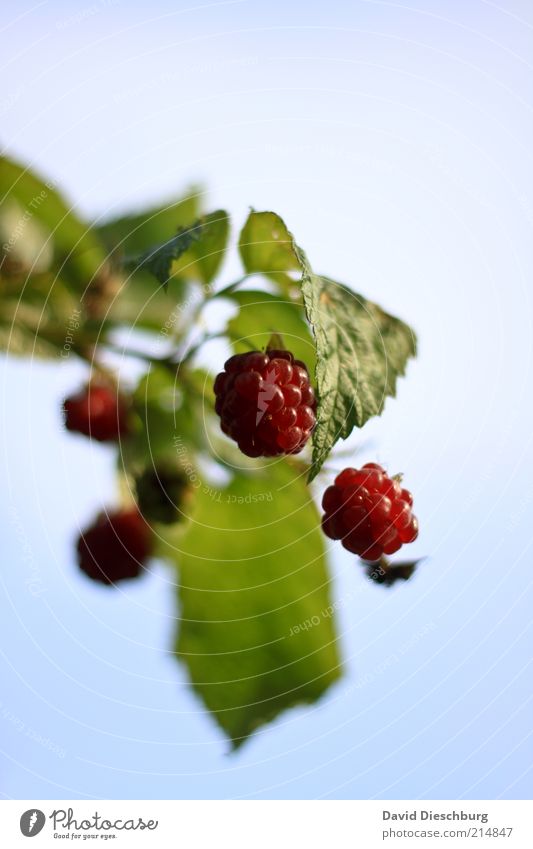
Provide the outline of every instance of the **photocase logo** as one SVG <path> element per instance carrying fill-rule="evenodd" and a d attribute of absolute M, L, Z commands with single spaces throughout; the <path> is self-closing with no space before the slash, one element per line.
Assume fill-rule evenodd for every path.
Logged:
<path fill-rule="evenodd" d="M 275 382 L 276 373 L 275 369 L 270 369 L 265 375 L 264 381 L 258 395 L 256 418 L 256 427 L 259 425 L 264 415 L 268 412 L 270 405 L 277 391 L 277 386 Z"/>
<path fill-rule="evenodd" d="M 45 824 L 46 818 L 44 813 L 37 809 L 30 809 L 23 813 L 20 819 L 20 829 L 23 835 L 27 837 L 32 837 L 40 833 Z"/>

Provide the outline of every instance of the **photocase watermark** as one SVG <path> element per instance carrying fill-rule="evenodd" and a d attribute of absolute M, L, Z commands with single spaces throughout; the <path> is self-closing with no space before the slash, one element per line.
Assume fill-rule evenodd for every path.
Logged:
<path fill-rule="evenodd" d="M 45 827 L 48 819 L 52 827 L 54 838 L 76 840 L 99 839 L 103 840 L 116 839 L 121 832 L 154 831 L 158 828 L 159 820 L 145 819 L 141 816 L 129 817 L 124 817 L 113 819 L 107 818 L 97 811 L 89 817 L 80 817 L 76 815 L 73 808 L 63 809 L 54 809 L 48 816 L 41 810 L 31 807 L 20 816 L 20 831 L 26 837 L 34 837 Z"/>
<path fill-rule="evenodd" d="M 518 502 L 514 504 L 514 508 L 510 516 L 508 526 L 509 530 L 516 530 L 523 522 L 526 515 L 530 516 L 530 506 L 533 500 L 533 494 L 529 491 Z"/>
<path fill-rule="evenodd" d="M 10 231 L 9 237 L 2 243 L 2 250 L 5 255 L 9 255 L 15 248 L 25 231 L 28 224 L 34 216 L 36 212 L 49 195 L 50 191 L 54 190 L 56 185 L 52 180 L 45 184 L 43 189 L 30 200 L 28 204 Z"/>
<path fill-rule="evenodd" d="M 161 328 L 158 335 L 157 342 L 159 346 L 167 340 L 178 323 L 187 313 L 189 309 L 201 301 L 200 294 L 202 293 L 204 297 L 208 296 L 213 292 L 213 288 L 212 284 L 203 284 L 200 288 L 196 287 L 187 298 L 176 305 Z"/>
<path fill-rule="evenodd" d="M 468 183 L 465 179 L 463 173 L 458 171 L 449 161 L 449 155 L 447 147 L 440 146 L 427 149 L 425 159 L 433 168 L 446 178 L 447 182 L 453 183 L 459 187 L 473 198 L 479 197 L 479 189 L 472 183 Z"/>
<path fill-rule="evenodd" d="M 44 813 L 38 809 L 29 809 L 21 815 L 20 822 L 20 829 L 23 835 L 27 837 L 33 837 L 40 833 L 46 822 L 46 818 Z"/>
<path fill-rule="evenodd" d="M 74 343 L 75 336 L 74 335 L 76 330 L 78 330 L 81 324 L 80 319 L 82 310 L 74 309 L 69 317 L 66 328 L 66 334 L 64 344 L 60 354 L 61 358 L 66 359 L 70 356 L 72 346 Z"/>
<path fill-rule="evenodd" d="M 520 415 L 518 410 L 515 409 L 508 412 L 505 425 L 499 432 L 497 440 L 493 442 L 491 451 L 488 455 L 487 460 L 483 467 L 476 476 L 475 485 L 471 486 L 464 494 L 462 501 L 463 511 L 467 514 L 469 508 L 475 503 L 489 490 L 489 485 L 499 473 L 500 464 L 502 456 L 506 455 L 515 427 Z"/>
<path fill-rule="evenodd" d="M 349 604 L 354 599 L 357 594 L 355 590 L 346 594 L 341 598 L 324 607 L 320 612 L 293 626 L 289 632 L 289 636 L 294 636 L 318 626 L 325 619 L 331 618 L 336 612 Z"/>
<path fill-rule="evenodd" d="M 11 724 L 16 731 L 49 751 L 55 754 L 62 759 L 66 757 L 67 751 L 62 747 L 43 735 L 31 726 L 28 726 L 20 717 L 15 714 L 5 705 L 0 700 L 0 719 Z"/>
<path fill-rule="evenodd" d="M 74 839 L 83 837 L 75 832 L 79 831 L 88 833 L 93 832 L 132 831 L 156 830 L 158 826 L 158 821 L 152 819 L 145 821 L 140 815 L 133 818 L 112 820 L 106 818 L 97 812 L 90 818 L 80 819 L 75 818 L 74 809 L 55 809 L 48 818 L 52 821 L 54 832 L 60 829 L 66 830 L 68 834 L 62 835 Z M 84 839 L 88 834 L 83 834 Z M 95 833 L 90 836 L 97 836 Z M 106 835 L 99 835 L 105 838 Z M 117 836 L 108 834 L 107 836 Z"/>
<path fill-rule="evenodd" d="M 258 493 L 249 493 L 241 495 L 231 494 L 204 481 L 190 457 L 189 451 L 182 438 L 178 435 L 173 437 L 173 442 L 181 469 L 187 477 L 192 488 L 197 490 L 201 490 L 203 494 L 209 496 L 213 502 L 240 505 L 253 504 L 267 502 L 272 502 L 274 497 L 271 490 Z"/>
<path fill-rule="evenodd" d="M 178 459 L 180 467 L 187 477 L 191 486 L 195 489 L 201 489 L 203 482 L 199 475 L 195 466 L 190 457 L 188 449 L 181 436 L 175 435 L 173 439 L 173 443 Z"/>
<path fill-rule="evenodd" d="M 361 677 L 356 680 L 349 690 L 358 690 L 363 688 L 382 675 L 389 669 L 400 661 L 400 659 L 410 651 L 422 640 L 430 633 L 436 629 L 436 623 L 431 621 L 426 623 L 407 640 L 395 649 L 395 651 L 385 657 L 383 661 L 376 665 L 373 670 L 366 673 Z"/>
<path fill-rule="evenodd" d="M 140 85 L 121 90 L 113 95 L 114 102 L 120 104 L 139 99 L 140 95 L 150 94 L 167 84 L 174 85 L 189 79 L 193 79 L 203 74 L 217 76 L 222 70 L 234 67 L 239 68 L 244 68 L 260 64 L 257 56 L 250 56 L 215 62 L 205 62 L 192 65 L 188 63 L 186 68 L 174 71 L 166 71 L 157 75 L 151 75 L 149 80 Z"/>
<path fill-rule="evenodd" d="M 10 92 L 7 97 L 0 101 L 0 117 L 7 113 L 12 106 L 20 99 L 21 93 L 21 89 L 19 88 Z"/>
<path fill-rule="evenodd" d="M 519 204 L 521 208 L 524 213 L 527 220 L 530 225 L 533 226 L 533 209 L 529 197 L 524 194 L 520 194 L 517 199 Z"/>
<path fill-rule="evenodd" d="M 63 30 L 82 22 L 96 15 L 107 8 L 119 5 L 120 0 L 98 0 L 98 2 L 86 7 L 71 15 L 56 22 L 55 26 L 57 30 Z"/>
<path fill-rule="evenodd" d="M 28 574 L 25 579 L 24 583 L 31 595 L 35 597 L 40 597 L 46 590 L 43 584 L 42 575 L 40 567 L 37 563 L 33 550 L 15 505 L 11 503 L 9 509 L 9 519 L 14 529 L 21 548 L 21 560 L 28 569 Z"/>

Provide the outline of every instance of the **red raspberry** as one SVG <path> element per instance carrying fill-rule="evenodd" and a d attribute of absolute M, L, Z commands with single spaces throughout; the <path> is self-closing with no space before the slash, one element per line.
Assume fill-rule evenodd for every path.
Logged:
<path fill-rule="evenodd" d="M 91 383 L 76 394 L 66 399 L 64 403 L 65 425 L 67 430 L 80 433 L 102 442 L 116 441 L 128 433 L 128 404 L 126 398 L 109 384 Z"/>
<path fill-rule="evenodd" d="M 221 427 L 224 433 L 237 442 L 241 451 L 249 457 L 270 456 L 299 453 L 307 442 L 316 422 L 315 416 L 316 402 L 306 366 L 301 360 L 295 360 L 289 351 L 275 349 L 262 353 L 257 351 L 232 356 L 225 364 L 225 370 L 216 377 L 214 388 L 216 399 L 215 409 L 221 420 Z"/>
<path fill-rule="evenodd" d="M 109 585 L 123 579 L 138 577 L 142 566 L 151 552 L 151 531 L 136 508 L 132 509 L 100 514 L 92 525 L 80 534 L 77 543 L 78 564 L 83 572 L 92 579 Z"/>
<path fill-rule="evenodd" d="M 337 476 L 333 485 L 327 488 L 323 495 L 322 506 L 325 512 L 322 521 L 323 530 L 330 539 L 340 539 L 345 548 L 368 561 L 377 561 L 385 554 L 391 554 L 399 550 L 403 544 L 412 542 L 418 537 L 418 521 L 411 511 L 413 500 L 411 493 L 401 487 L 398 481 L 388 476 L 382 467 L 374 463 L 367 463 L 359 470 L 348 467 Z"/>

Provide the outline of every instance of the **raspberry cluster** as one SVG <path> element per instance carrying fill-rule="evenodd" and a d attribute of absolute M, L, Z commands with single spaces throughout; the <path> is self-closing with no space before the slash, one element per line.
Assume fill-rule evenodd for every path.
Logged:
<path fill-rule="evenodd" d="M 65 426 L 69 431 L 81 433 L 101 442 L 114 442 L 128 433 L 128 415 L 129 411 L 127 401 L 118 391 L 108 384 L 93 382 L 65 400 L 64 405 Z"/>
<path fill-rule="evenodd" d="M 152 546 L 151 531 L 136 508 L 100 514 L 94 523 L 80 534 L 77 543 L 78 564 L 81 570 L 91 579 L 109 585 L 113 584 L 120 580 L 138 577 L 144 563 L 150 554 Z"/>
<path fill-rule="evenodd" d="M 368 561 L 377 561 L 385 554 L 392 554 L 400 549 L 403 544 L 412 542 L 418 537 L 418 522 L 412 511 L 413 499 L 411 493 L 402 487 L 398 480 L 389 477 L 381 466 L 375 463 L 367 463 L 360 469 L 346 468 L 337 476 L 333 485 L 327 488 L 323 495 L 322 506 L 325 512 L 322 521 L 323 530 L 328 537 L 335 540 L 341 540 L 344 547 Z"/>
<path fill-rule="evenodd" d="M 217 375 L 214 386 L 216 397 L 215 411 L 221 417 L 221 430 L 236 442 L 243 453 L 249 457 L 272 456 L 299 453 L 306 444 L 315 425 L 316 400 L 309 378 L 307 367 L 287 350 L 273 349 L 263 353 L 258 351 L 235 355 L 226 361 L 223 372 Z"/>

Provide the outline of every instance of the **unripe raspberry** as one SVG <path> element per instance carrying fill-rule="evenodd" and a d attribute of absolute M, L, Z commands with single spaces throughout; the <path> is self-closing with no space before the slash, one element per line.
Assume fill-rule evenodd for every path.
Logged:
<path fill-rule="evenodd" d="M 216 397 L 215 409 L 221 420 L 221 428 L 225 434 L 237 442 L 241 451 L 249 457 L 270 456 L 299 453 L 307 442 L 316 423 L 315 415 L 316 403 L 314 393 L 309 381 L 309 375 L 304 363 L 294 359 L 290 351 L 274 349 L 263 353 L 256 351 L 250 353 L 234 355 L 226 362 L 224 371 L 217 375 L 214 386 Z"/>
<path fill-rule="evenodd" d="M 322 521 L 323 531 L 332 539 L 341 540 L 344 547 L 368 561 L 377 561 L 385 554 L 391 554 L 399 550 L 403 544 L 412 542 L 418 537 L 418 522 L 411 509 L 413 502 L 411 493 L 401 487 L 398 481 L 388 476 L 382 467 L 374 463 L 368 463 L 360 469 L 347 468 L 337 476 L 333 485 L 327 488 L 323 495 L 322 506 L 325 512 Z"/>
<path fill-rule="evenodd" d="M 129 407 L 127 399 L 116 390 L 111 384 L 93 382 L 65 400 L 64 405 L 65 426 L 69 431 L 81 433 L 97 441 L 106 442 L 116 441 L 127 434 L 129 430 L 128 421 Z"/>
<path fill-rule="evenodd" d="M 94 523 L 80 534 L 77 543 L 78 564 L 81 570 L 91 579 L 109 585 L 123 579 L 138 577 L 144 563 L 150 554 L 152 546 L 151 531 L 136 508 L 100 514 Z"/>
<path fill-rule="evenodd" d="M 148 468 L 135 479 L 138 506 L 141 513 L 148 521 L 171 524 L 183 518 L 183 509 L 191 488 L 187 477 L 181 470 L 170 467 L 159 466 L 155 468 Z"/>

